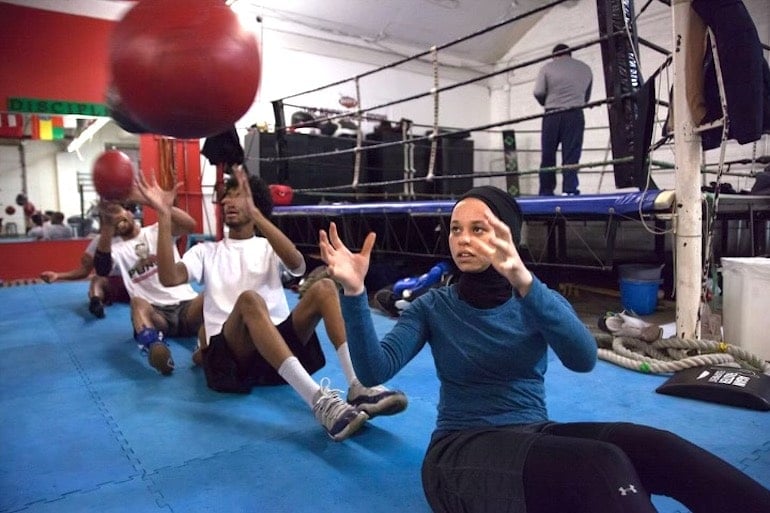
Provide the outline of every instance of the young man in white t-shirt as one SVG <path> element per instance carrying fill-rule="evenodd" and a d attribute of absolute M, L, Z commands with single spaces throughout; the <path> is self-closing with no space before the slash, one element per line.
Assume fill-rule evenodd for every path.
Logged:
<path fill-rule="evenodd" d="M 303 295 L 294 309 L 290 311 L 281 280 L 283 268 L 294 276 L 302 276 L 306 269 L 305 260 L 292 241 L 269 220 L 273 205 L 267 185 L 256 176 L 249 177 L 240 165 L 235 171 L 235 177 L 228 182 L 221 203 L 224 222 L 229 230 L 226 238 L 217 242 L 203 242 L 190 248 L 179 263 L 174 261 L 172 235 L 172 205 L 157 184 L 140 183 L 139 188 L 150 205 L 158 211 L 159 227 L 158 265 L 161 282 L 167 285 L 178 285 L 194 279 L 204 286 L 204 336 L 199 338 L 202 342 L 202 361 L 208 386 L 217 391 L 247 393 L 254 386 L 288 383 L 310 407 L 331 438 L 336 441 L 345 440 L 374 415 L 390 415 L 403 411 L 408 404 L 404 393 L 379 386 L 368 388 L 360 384 L 352 367 L 336 284 L 327 278 L 315 282 Z M 318 383 L 310 376 L 326 363 L 315 329 L 321 320 L 335 349 L 349 386 L 346 400 L 340 397 L 340 391 L 330 389 L 326 377 Z"/>
<path fill-rule="evenodd" d="M 158 223 L 143 227 L 136 225 L 132 213 L 119 204 L 104 202 L 100 206 L 102 220 L 94 262 L 95 269 L 100 276 L 108 276 L 114 265 L 119 269 L 126 289 L 131 299 L 131 314 L 134 331 L 134 337 L 142 351 L 147 353 L 150 365 L 164 375 L 170 375 L 174 368 L 174 362 L 165 338 L 169 336 L 189 337 L 196 336 L 202 320 L 202 297 L 187 283 L 172 287 L 165 287 L 159 282 L 156 251 L 158 247 Z M 172 227 L 171 232 L 174 236 L 190 233 L 195 227 L 195 220 L 183 210 L 173 207 L 169 209 Z M 176 195 L 175 191 L 165 191 L 161 193 L 167 195 L 172 204 Z M 178 249 L 174 248 L 173 258 L 179 259 Z"/>

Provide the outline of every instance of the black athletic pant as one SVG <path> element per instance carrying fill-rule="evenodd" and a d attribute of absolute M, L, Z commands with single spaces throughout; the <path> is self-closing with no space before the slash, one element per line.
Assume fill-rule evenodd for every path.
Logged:
<path fill-rule="evenodd" d="M 423 466 L 423 485 L 427 500 L 435 513 L 647 513 L 656 511 L 650 500 L 650 494 L 671 496 L 695 513 L 757 513 L 770 511 L 770 491 L 725 461 L 672 433 L 644 426 L 625 423 L 554 423 L 537 427 L 537 433 L 518 426 L 472 430 L 454 433 L 434 441 L 429 447 Z"/>
<path fill-rule="evenodd" d="M 541 168 L 556 167 L 557 148 L 561 143 L 562 153 L 562 167 L 579 163 L 582 151 L 584 129 L 585 123 L 584 115 L 582 110 L 574 110 L 547 114 L 543 117 L 541 133 Z M 577 194 L 579 185 L 578 170 L 574 168 L 564 168 L 562 172 L 563 181 L 561 190 L 565 193 Z M 539 195 L 554 195 L 556 184 L 556 175 L 554 171 L 540 171 L 539 176 Z"/>

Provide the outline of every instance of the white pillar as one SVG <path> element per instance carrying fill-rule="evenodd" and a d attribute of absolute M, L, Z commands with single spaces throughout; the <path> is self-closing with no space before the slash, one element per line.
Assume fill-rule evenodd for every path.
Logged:
<path fill-rule="evenodd" d="M 675 161 L 676 208 L 675 217 L 675 268 L 676 290 L 676 336 L 682 338 L 697 338 L 698 312 L 700 307 L 703 245 L 700 178 L 701 158 L 701 138 L 694 130 L 695 126 L 686 98 L 685 75 L 686 45 L 689 36 L 690 16 L 697 16 L 691 9 L 691 0 L 673 0 L 672 6 L 673 40 L 674 44 L 673 63 L 673 97 Z"/>

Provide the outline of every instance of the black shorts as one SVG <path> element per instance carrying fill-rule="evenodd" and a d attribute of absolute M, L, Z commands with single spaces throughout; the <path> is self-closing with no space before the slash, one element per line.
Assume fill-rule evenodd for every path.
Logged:
<path fill-rule="evenodd" d="M 238 364 L 222 332 L 210 338 L 208 347 L 202 352 L 204 370 L 208 387 L 219 392 L 240 393 L 249 393 L 254 386 L 265 386 L 286 384 L 286 382 L 270 364 L 257 352 L 246 362 Z M 321 368 L 327 363 L 318 338 L 315 331 L 305 345 L 295 334 L 291 315 L 276 327 L 289 348 L 310 375 Z"/>

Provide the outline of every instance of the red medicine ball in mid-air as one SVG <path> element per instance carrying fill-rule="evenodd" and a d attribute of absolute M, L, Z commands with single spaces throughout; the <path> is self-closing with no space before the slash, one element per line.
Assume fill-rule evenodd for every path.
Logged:
<path fill-rule="evenodd" d="M 243 27 L 234 12 L 221 0 L 153 0 L 137 2 L 116 25 L 111 37 L 109 50 L 111 85 L 125 112 L 136 125 L 153 133 L 180 138 L 204 138 L 224 132 L 245 114 L 254 101 L 260 82 L 260 56 L 255 35 Z"/>
<path fill-rule="evenodd" d="M 100 155 L 94 163 L 92 170 L 92 178 L 95 189 L 102 199 L 110 201 L 120 201 L 126 199 L 131 192 L 136 174 L 135 173 L 133 164 L 130 158 L 123 152 L 116 150 L 107 150 Z"/>

